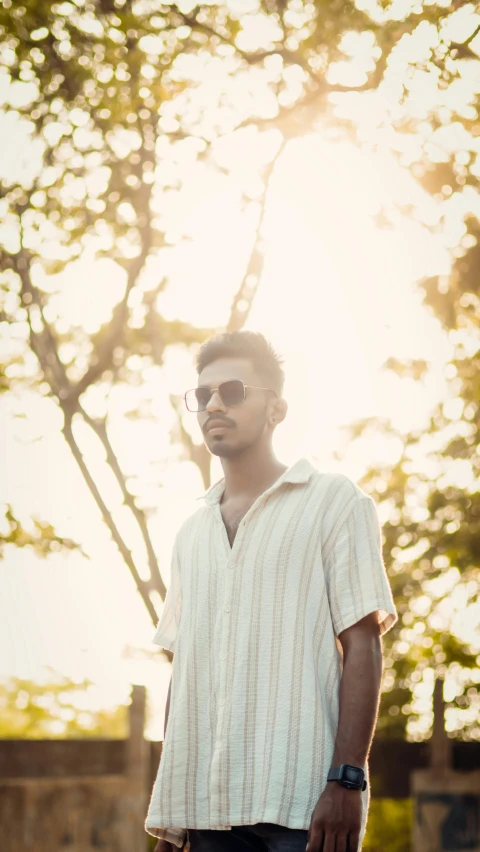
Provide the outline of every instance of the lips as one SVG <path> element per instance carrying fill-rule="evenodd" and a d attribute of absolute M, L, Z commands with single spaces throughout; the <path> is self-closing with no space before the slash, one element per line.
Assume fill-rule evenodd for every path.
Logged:
<path fill-rule="evenodd" d="M 206 431 L 210 431 L 217 428 L 228 428 L 228 424 L 224 422 L 217 420 L 213 421 L 211 421 L 208 425 Z"/>

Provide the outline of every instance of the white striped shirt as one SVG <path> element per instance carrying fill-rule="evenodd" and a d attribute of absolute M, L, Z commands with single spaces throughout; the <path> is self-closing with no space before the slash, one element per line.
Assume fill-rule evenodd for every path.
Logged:
<path fill-rule="evenodd" d="M 320 473 L 305 459 L 299 460 L 254 502 L 242 521 L 231 548 L 220 510 L 220 501 L 225 485 L 223 478 L 204 494 L 205 504 L 182 525 L 175 540 L 170 584 L 153 642 L 174 652 L 169 718 L 159 767 L 144 827 L 148 833 L 182 847 L 187 828 L 216 829 L 267 822 L 298 829 L 309 829 L 312 812 L 324 787 L 331 764 L 338 721 L 342 660 L 336 636 L 368 614 L 376 612 L 381 635 L 395 623 L 397 616 L 382 558 L 380 530 L 374 501 L 345 475 Z M 362 839 L 365 832 L 369 785 L 364 796 Z"/>

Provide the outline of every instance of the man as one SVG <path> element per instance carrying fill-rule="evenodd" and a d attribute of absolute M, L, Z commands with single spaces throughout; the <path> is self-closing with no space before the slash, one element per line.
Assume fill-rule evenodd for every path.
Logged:
<path fill-rule="evenodd" d="M 201 347 L 197 362 L 198 386 L 184 395 L 188 410 L 195 411 L 209 451 L 220 457 L 225 477 L 206 492 L 204 505 L 183 524 L 175 540 L 170 585 L 153 642 L 175 653 L 169 692 L 164 746 L 145 825 L 146 831 L 159 839 L 154 852 L 172 852 L 179 847 L 195 852 L 228 850 L 288 852 L 358 852 L 365 832 L 369 793 L 367 759 L 377 715 L 382 668 L 381 636 L 397 619 L 381 554 L 380 530 L 373 500 L 344 475 L 319 473 L 305 458 L 288 467 L 277 460 L 271 447 L 274 430 L 287 414 L 281 362 L 262 334 L 237 332 L 213 337 Z"/>

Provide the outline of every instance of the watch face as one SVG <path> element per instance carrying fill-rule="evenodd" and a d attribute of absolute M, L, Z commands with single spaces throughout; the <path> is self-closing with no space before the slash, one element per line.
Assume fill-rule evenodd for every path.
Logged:
<path fill-rule="evenodd" d="M 354 767 L 348 765 L 344 765 L 343 774 L 343 780 L 347 781 L 360 786 L 363 782 L 363 771 Z"/>

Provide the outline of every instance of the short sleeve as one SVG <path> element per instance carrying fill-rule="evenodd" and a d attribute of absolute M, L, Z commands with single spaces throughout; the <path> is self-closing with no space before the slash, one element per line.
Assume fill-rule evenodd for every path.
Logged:
<path fill-rule="evenodd" d="M 356 497 L 352 508 L 338 530 L 334 542 L 325 559 L 326 583 L 334 629 L 337 636 L 344 630 L 353 625 L 370 613 L 376 613 L 381 636 L 397 622 L 397 615 L 382 556 L 381 531 L 376 507 L 373 499 L 366 495 Z"/>
<path fill-rule="evenodd" d="M 182 605 L 180 579 L 180 570 L 178 546 L 176 539 L 173 550 L 171 564 L 171 575 L 170 582 L 164 602 L 161 616 L 159 621 L 152 641 L 159 646 L 174 652 L 180 621 Z"/>

